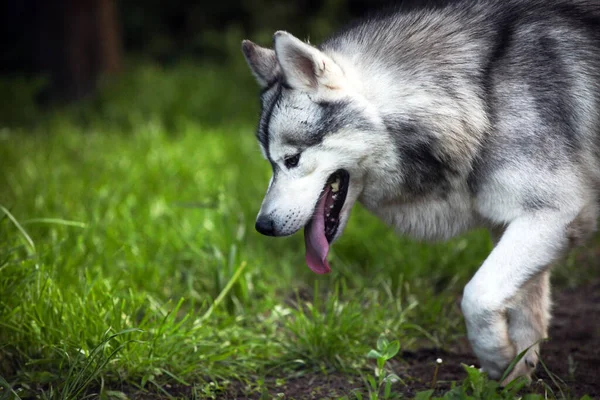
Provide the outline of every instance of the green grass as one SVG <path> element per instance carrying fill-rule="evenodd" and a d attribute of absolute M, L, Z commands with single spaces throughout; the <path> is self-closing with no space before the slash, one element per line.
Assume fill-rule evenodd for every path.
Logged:
<path fill-rule="evenodd" d="M 486 233 L 478 231 L 443 244 L 421 244 L 397 236 L 358 206 L 342 239 L 332 248 L 330 276 L 316 276 L 305 266 L 302 235 L 276 239 L 264 237 L 253 231 L 254 220 L 270 175 L 269 164 L 262 159 L 247 116 L 229 125 L 215 120 L 194 119 L 188 102 L 220 112 L 214 96 L 192 98 L 166 115 L 179 117 L 166 120 L 150 101 L 150 82 L 171 91 L 160 72 L 147 72 L 134 87 L 141 88 L 140 101 L 133 98 L 136 89 L 120 89 L 116 108 L 106 110 L 110 100 L 42 117 L 36 127 L 1 129 L 0 136 L 0 376 L 1 395 L 46 398 L 78 398 L 84 394 L 102 392 L 105 398 L 118 397 L 122 385 L 139 390 L 168 391 L 166 385 L 190 385 L 200 397 L 239 379 L 251 387 L 265 378 L 293 376 L 313 371 L 358 374 L 371 367 L 366 355 L 380 333 L 399 341 L 404 350 L 423 345 L 445 346 L 464 331 L 455 297 L 492 247 Z M 236 102 L 254 98 L 254 92 L 239 91 L 230 83 L 223 96 L 239 96 Z M 213 89 L 214 72 L 194 77 Z M 129 123 L 125 119 L 128 97 L 133 102 Z M 242 115 L 250 115 L 257 111 L 253 102 Z M 189 70 L 182 82 L 193 81 Z"/>

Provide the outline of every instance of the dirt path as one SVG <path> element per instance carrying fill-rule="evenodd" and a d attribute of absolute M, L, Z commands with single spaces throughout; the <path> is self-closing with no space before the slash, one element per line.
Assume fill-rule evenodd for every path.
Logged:
<path fill-rule="evenodd" d="M 577 398 L 587 394 L 594 398 L 600 398 L 600 281 L 576 289 L 560 290 L 554 294 L 554 316 L 550 330 L 550 340 L 542 345 L 542 359 L 551 373 L 565 382 L 569 391 L 564 393 Z M 445 351 L 437 349 L 423 349 L 416 351 L 402 353 L 398 362 L 394 363 L 394 371 L 406 382 L 406 386 L 400 385 L 394 388 L 408 397 L 421 390 L 430 389 L 437 358 L 443 358 L 443 363 L 438 372 L 436 388 L 442 391 L 449 389 L 451 381 L 461 381 L 466 376 L 461 364 L 478 364 L 464 339 L 452 347 L 452 351 Z M 308 375 L 295 379 L 288 379 L 285 385 L 278 387 L 274 386 L 270 391 L 271 397 L 283 392 L 286 399 L 312 399 L 333 398 L 347 394 L 354 388 L 365 387 L 360 378 L 350 378 L 338 374 L 326 375 Z M 535 390 L 543 394 L 543 386 L 536 379 L 541 379 L 556 390 L 550 377 L 539 365 L 532 385 Z M 232 390 L 225 398 L 247 398 L 239 387 Z M 256 393 L 256 399 L 261 397 Z"/>
<path fill-rule="evenodd" d="M 558 291 L 554 297 L 554 316 L 549 333 L 550 339 L 542 345 L 542 360 L 551 373 L 566 383 L 565 394 L 578 398 L 586 394 L 594 398 L 600 398 L 600 280 L 599 282 L 575 289 Z M 465 373 L 459 363 L 478 364 L 465 340 L 455 346 L 452 352 L 444 352 L 423 349 L 413 353 L 404 353 L 403 358 L 409 363 L 401 372 L 415 379 L 403 392 L 408 395 L 412 394 L 416 391 L 429 388 L 434 369 L 433 360 L 437 357 L 443 358 L 444 362 L 438 373 L 438 381 L 446 381 L 437 386 L 441 389 L 449 389 L 448 381 L 464 379 Z M 537 378 L 543 380 L 556 391 L 551 379 L 542 366 L 538 366 L 532 387 L 543 394 L 543 386 L 536 382 Z"/>

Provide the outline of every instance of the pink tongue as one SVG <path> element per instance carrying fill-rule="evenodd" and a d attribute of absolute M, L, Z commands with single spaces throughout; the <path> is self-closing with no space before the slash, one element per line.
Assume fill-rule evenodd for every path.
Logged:
<path fill-rule="evenodd" d="M 306 252 L 306 261 L 310 269 L 317 274 L 322 274 L 329 273 L 331 270 L 326 259 L 329 251 L 329 244 L 325 235 L 325 225 L 324 214 L 325 204 L 329 194 L 328 187 L 326 192 L 322 194 L 320 199 L 316 207 L 315 214 L 305 228 L 304 233 Z"/>

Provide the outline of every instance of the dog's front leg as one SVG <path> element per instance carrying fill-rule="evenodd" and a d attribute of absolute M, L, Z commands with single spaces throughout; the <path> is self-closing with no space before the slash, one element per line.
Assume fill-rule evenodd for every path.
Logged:
<path fill-rule="evenodd" d="M 511 300 L 517 297 L 519 290 L 532 278 L 541 274 L 558 258 L 568 246 L 567 227 L 576 214 L 556 211 L 546 211 L 519 217 L 509 224 L 497 245 L 479 270 L 465 288 L 462 304 L 462 308 L 466 321 L 468 336 L 474 351 L 481 363 L 482 368 L 487 372 L 491 378 L 498 379 L 515 356 L 517 350 L 509 333 L 507 317 Z"/>

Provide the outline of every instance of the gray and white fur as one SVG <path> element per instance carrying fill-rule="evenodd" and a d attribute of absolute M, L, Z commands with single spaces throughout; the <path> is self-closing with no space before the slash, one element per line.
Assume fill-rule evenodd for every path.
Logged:
<path fill-rule="evenodd" d="M 546 336 L 550 315 L 549 267 L 573 246 L 582 243 L 596 228 L 600 191 L 600 2 L 596 0 L 484 0 L 451 2 L 446 5 L 385 12 L 354 23 L 316 47 L 280 30 L 274 36 L 273 50 L 244 40 L 243 52 L 262 89 L 262 110 L 257 135 L 263 154 L 273 166 L 273 175 L 257 220 L 270 225 L 270 235 L 292 235 L 308 223 L 327 178 L 339 168 L 349 171 L 350 182 L 336 237 L 341 234 L 355 200 L 400 232 L 422 240 L 446 239 L 476 227 L 487 227 L 496 237 L 496 246 L 464 290 L 462 305 L 470 341 L 483 369 L 493 378 L 499 378 L 517 354 L 533 345 L 504 383 L 518 376 L 529 376 L 538 362 L 539 340 Z M 297 165 L 288 167 L 285 160 L 299 155 Z"/>

